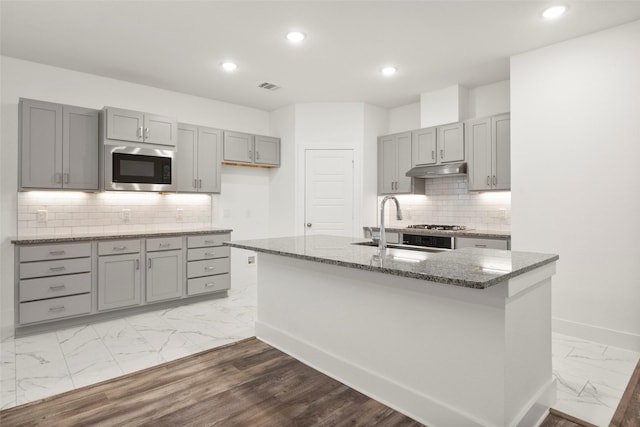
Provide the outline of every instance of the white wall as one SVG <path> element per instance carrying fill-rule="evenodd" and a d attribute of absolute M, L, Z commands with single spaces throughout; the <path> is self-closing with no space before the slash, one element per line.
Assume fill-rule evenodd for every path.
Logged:
<path fill-rule="evenodd" d="M 382 134 L 390 134 L 412 130 L 421 128 L 420 123 L 420 102 L 416 102 L 408 105 L 398 107 L 388 110 L 388 129 L 384 130 Z"/>
<path fill-rule="evenodd" d="M 468 99 L 467 110 L 468 118 L 479 118 L 509 112 L 510 110 L 510 80 L 503 81 L 468 89 Z"/>
<path fill-rule="evenodd" d="M 155 88 L 34 63 L 3 56 L 0 63 L 1 91 L 0 198 L 1 211 L 0 244 L 1 261 L 0 294 L 0 319 L 3 333 L 12 328 L 13 319 L 13 247 L 10 243 L 10 237 L 16 235 L 16 210 L 18 130 L 18 98 L 24 97 L 100 109 L 106 105 L 151 112 L 176 118 L 182 122 L 268 135 L 270 130 L 269 113 L 256 109 L 192 96 Z M 219 206 L 230 210 L 231 217 L 218 216 L 222 225 L 235 224 L 234 238 L 241 238 L 245 236 L 262 237 L 267 235 L 266 222 L 262 220 L 268 210 L 268 195 L 269 171 L 246 168 L 233 169 L 224 167 L 222 182 L 222 195 L 216 198 Z M 235 266 L 236 279 L 243 277 L 240 268 L 246 268 L 246 261 Z M 244 207 L 244 200 L 252 200 L 252 209 L 248 214 Z"/>
<path fill-rule="evenodd" d="M 640 20 L 632 23 L 516 56 L 511 59 L 512 155 L 512 230 L 514 249 L 558 253 L 560 258 L 553 288 L 554 328 L 558 331 L 640 351 L 640 190 L 638 174 L 640 147 L 638 140 L 638 122 L 640 115 Z"/>
<path fill-rule="evenodd" d="M 388 127 L 388 111 L 380 108 L 365 104 L 364 117 L 364 125 L 363 156 L 362 160 L 363 168 L 363 196 L 362 205 L 361 226 L 368 225 L 379 224 L 379 214 L 377 190 L 378 163 L 377 162 L 377 137 L 385 134 Z"/>
<path fill-rule="evenodd" d="M 467 113 L 468 91 L 465 87 L 458 85 L 455 85 L 437 90 L 420 94 L 420 127 L 424 128 L 462 121 L 468 118 Z"/>

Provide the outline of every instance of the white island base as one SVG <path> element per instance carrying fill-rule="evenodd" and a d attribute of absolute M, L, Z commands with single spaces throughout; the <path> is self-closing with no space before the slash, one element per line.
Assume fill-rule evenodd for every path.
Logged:
<path fill-rule="evenodd" d="M 258 310 L 256 328 L 257 337 L 320 371 L 430 427 L 459 426 L 534 426 L 542 422 L 555 398 L 555 382 L 552 376 L 551 355 L 551 277 L 555 272 L 555 263 L 551 263 L 484 289 L 473 289 L 260 252 L 258 275 Z"/>

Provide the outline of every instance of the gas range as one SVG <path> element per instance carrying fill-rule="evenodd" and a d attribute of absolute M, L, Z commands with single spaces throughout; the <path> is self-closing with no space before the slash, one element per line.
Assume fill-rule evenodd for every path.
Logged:
<path fill-rule="evenodd" d="M 445 225 L 425 224 L 418 224 L 414 225 L 410 225 L 406 228 L 415 229 L 437 230 L 456 231 L 460 231 L 467 230 L 466 226 L 450 225 Z"/>

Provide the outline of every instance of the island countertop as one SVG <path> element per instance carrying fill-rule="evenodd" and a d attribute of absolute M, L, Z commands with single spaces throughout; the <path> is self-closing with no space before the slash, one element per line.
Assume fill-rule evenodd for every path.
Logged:
<path fill-rule="evenodd" d="M 276 255 L 301 259 L 429 281 L 451 285 L 479 289 L 484 289 L 542 266 L 559 260 L 559 255 L 489 249 L 466 248 L 442 252 L 427 252 L 388 248 L 381 257 L 376 247 L 357 245 L 367 240 L 336 236 L 315 235 L 225 242 L 228 246 Z"/>

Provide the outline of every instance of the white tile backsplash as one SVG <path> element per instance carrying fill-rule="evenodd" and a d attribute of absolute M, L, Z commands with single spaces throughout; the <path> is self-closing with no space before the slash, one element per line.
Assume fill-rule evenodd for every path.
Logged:
<path fill-rule="evenodd" d="M 109 232 L 148 232 L 168 230 L 185 230 L 212 226 L 212 196 L 204 194 L 167 194 L 136 192 L 110 192 L 98 193 L 38 191 L 18 193 L 18 237 L 77 234 Z M 47 210 L 47 222 L 37 221 L 37 210 Z M 129 210 L 129 219 L 125 220 L 122 215 L 123 209 Z M 182 210 L 181 214 L 182 218 L 178 218 L 178 209 Z"/>
<path fill-rule="evenodd" d="M 393 227 L 405 227 L 412 224 L 436 224 L 459 225 L 478 230 L 510 231 L 511 225 L 511 192 L 496 192 L 468 193 L 467 188 L 468 181 L 466 177 L 450 177 L 426 180 L 425 195 L 403 195 L 397 196 L 403 213 L 403 220 L 399 221 L 396 219 L 395 206 L 392 202 L 387 202 L 385 210 L 385 225 Z"/>

